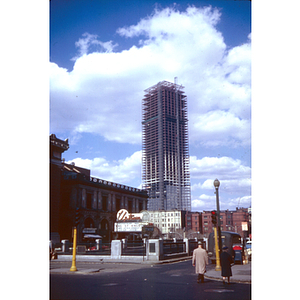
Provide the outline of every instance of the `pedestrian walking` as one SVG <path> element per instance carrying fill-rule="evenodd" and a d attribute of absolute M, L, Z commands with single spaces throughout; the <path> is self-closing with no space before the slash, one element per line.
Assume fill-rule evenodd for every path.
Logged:
<path fill-rule="evenodd" d="M 202 243 L 200 240 L 198 243 L 198 248 L 196 248 L 193 252 L 192 264 L 195 268 L 195 273 L 198 274 L 197 283 L 201 282 L 200 281 L 200 279 L 203 284 L 204 280 L 204 274 L 206 271 L 206 265 L 208 265 L 208 256 L 206 250 L 202 248 Z"/>
<path fill-rule="evenodd" d="M 225 280 L 227 276 L 228 284 L 230 284 L 230 278 L 232 275 L 231 265 L 233 262 L 233 260 L 231 256 L 228 252 L 228 247 L 223 247 L 222 252 L 220 256 L 221 264 L 221 275 L 223 278 L 223 284 L 225 284 Z"/>

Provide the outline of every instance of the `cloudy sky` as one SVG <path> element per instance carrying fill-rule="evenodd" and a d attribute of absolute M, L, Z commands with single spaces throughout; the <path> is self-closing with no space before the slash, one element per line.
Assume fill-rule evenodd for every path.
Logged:
<path fill-rule="evenodd" d="M 174 82 L 175 76 L 183 86 L 188 99 L 190 163 L 192 203 L 192 211 L 212 210 L 216 208 L 213 180 L 217 177 L 220 181 L 220 209 L 227 209 L 251 206 L 251 1 L 176 1 L 119 1 L 74 1 L 50 0 L 50 132 L 63 139 L 69 138 L 70 148 L 64 155 L 66 161 L 90 169 L 93 176 L 136 187 L 141 187 L 141 121 L 142 101 L 145 89 L 163 80 Z"/>

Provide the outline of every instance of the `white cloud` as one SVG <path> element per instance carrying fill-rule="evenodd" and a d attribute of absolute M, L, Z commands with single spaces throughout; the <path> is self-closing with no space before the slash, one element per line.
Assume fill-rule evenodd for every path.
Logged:
<path fill-rule="evenodd" d="M 190 169 L 191 177 L 198 179 L 206 179 L 206 183 L 203 184 L 201 188 L 206 187 L 211 183 L 212 184 L 214 179 L 217 178 L 220 180 L 247 179 L 251 177 L 251 168 L 247 166 L 242 165 L 242 162 L 238 159 L 234 159 L 230 157 L 206 157 L 199 159 L 195 156 L 190 156 Z"/>
<path fill-rule="evenodd" d="M 240 160 L 227 157 L 205 157 L 201 159 L 197 159 L 195 156 L 190 156 L 190 164 L 191 180 L 192 184 L 191 188 L 192 192 L 192 210 L 210 210 L 216 208 L 216 200 L 214 184 L 214 180 L 218 178 L 220 182 L 220 186 L 219 190 L 220 196 L 220 205 L 221 209 L 234 208 L 237 206 L 237 199 L 240 199 L 240 205 L 245 205 L 245 207 L 249 207 L 251 203 L 251 168 L 243 165 Z"/>
<path fill-rule="evenodd" d="M 242 192 L 249 191 L 251 187 L 251 179 L 249 178 L 242 178 L 240 179 L 235 179 L 223 180 L 221 181 L 220 190 L 228 192 L 228 193 L 233 192 Z M 197 188 L 200 189 L 210 190 L 214 190 L 214 183 L 213 185 L 214 180 L 210 179 L 203 181 L 205 182 L 201 184 L 201 183 L 197 185 Z"/>
<path fill-rule="evenodd" d="M 207 194 L 201 194 L 197 199 L 193 199 L 191 202 L 192 206 L 192 211 L 210 210 L 214 209 L 215 202 L 216 200 L 215 196 L 205 195 Z"/>
<path fill-rule="evenodd" d="M 251 35 L 249 35 L 249 43 L 234 48 L 229 51 L 224 64 L 229 81 L 233 83 L 245 84 L 250 85 L 251 83 L 251 46 L 250 42 L 251 38 Z"/>
<path fill-rule="evenodd" d="M 100 50 L 104 50 L 105 53 L 109 53 L 113 51 L 113 49 L 119 44 L 113 44 L 113 41 L 103 42 L 102 42 L 97 39 L 99 37 L 96 35 L 90 34 L 86 32 L 82 36 L 85 38 L 80 38 L 75 44 L 76 47 L 79 48 L 79 52 L 78 56 L 75 57 L 70 60 L 75 60 L 84 55 L 87 55 L 89 51 L 91 46 L 98 46 L 100 47 L 96 47 L 100 51 L 95 51 L 98 52 L 103 52 Z"/>
<path fill-rule="evenodd" d="M 200 9 L 190 6 L 184 13 L 171 8 L 157 10 L 149 17 L 142 19 L 138 24 L 118 29 L 117 33 L 125 38 L 140 36 L 140 44 L 120 52 L 114 52 L 117 44 L 112 41 L 101 42 L 96 35 L 85 33 L 75 45 L 79 50 L 79 55 L 75 59 L 74 67 L 71 73 L 53 63 L 50 64 L 51 132 L 70 132 L 73 136 L 86 132 L 102 135 L 105 139 L 122 143 L 141 144 L 141 106 L 144 90 L 162 80 L 174 81 L 174 77 L 179 77 L 179 83 L 183 84 L 188 97 L 189 117 L 189 130 L 191 143 L 213 146 L 225 145 L 232 147 L 248 144 L 250 139 L 250 43 L 236 47 L 228 51 L 221 33 L 216 30 L 216 25 L 221 19 L 220 11 L 209 8 Z"/>
<path fill-rule="evenodd" d="M 208 28 L 207 24 L 216 25 L 220 20 L 220 14 L 218 10 L 213 10 L 209 7 L 201 8 L 196 8 L 194 5 L 187 8 L 186 12 L 182 13 L 174 8 L 169 7 L 162 10 L 155 9 L 154 13 L 150 17 L 142 19 L 137 25 L 133 25 L 128 27 L 120 28 L 116 31 L 122 36 L 131 37 L 144 35 L 150 39 L 156 39 L 154 40 L 164 41 L 166 37 L 173 36 L 188 30 L 193 26 L 197 26 L 196 30 L 203 31 Z M 208 29 L 213 30 L 213 27 Z"/>
<path fill-rule="evenodd" d="M 233 147 L 249 145 L 251 141 L 250 140 L 250 120 L 241 119 L 232 113 L 218 110 L 214 111 L 210 111 L 204 114 L 193 114 L 191 118 L 191 123 L 195 130 L 190 134 L 190 138 L 194 141 L 198 139 L 200 145 L 208 147 L 215 146 L 224 146 L 224 145 Z"/>
<path fill-rule="evenodd" d="M 140 186 L 141 176 L 141 166 L 142 152 L 138 150 L 129 157 L 115 161 L 109 161 L 102 157 L 97 157 L 93 159 L 88 159 L 76 158 L 72 160 L 67 162 L 68 163 L 74 162 L 78 167 L 86 168 L 91 170 L 91 176 L 104 179 L 109 181 L 113 181 L 122 184 L 128 184 L 135 181 L 138 182 L 136 187 Z"/>
<path fill-rule="evenodd" d="M 249 195 L 238 197 L 230 198 L 222 197 L 225 195 L 221 194 L 221 196 L 219 200 L 220 210 L 226 210 L 224 209 L 234 210 L 238 207 L 242 207 L 246 208 L 251 207 L 251 203 L 252 197 Z M 212 195 L 201 194 L 198 198 L 194 198 L 191 202 L 192 206 L 192 211 L 215 210 L 216 208 L 216 197 L 213 193 Z"/>
<path fill-rule="evenodd" d="M 252 198 L 251 196 L 245 196 L 241 197 L 235 198 L 229 200 L 226 204 L 229 208 L 229 209 L 231 208 L 235 209 L 237 207 L 249 207 L 251 206 L 251 202 Z"/>

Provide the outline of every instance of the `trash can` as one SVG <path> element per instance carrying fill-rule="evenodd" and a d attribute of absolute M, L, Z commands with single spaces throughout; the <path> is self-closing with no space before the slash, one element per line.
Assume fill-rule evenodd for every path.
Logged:
<path fill-rule="evenodd" d="M 234 246 L 233 249 L 235 253 L 234 263 L 238 262 L 242 264 L 243 264 L 243 260 L 242 247 L 240 246 Z"/>
<path fill-rule="evenodd" d="M 242 252 L 241 250 L 235 250 L 235 257 L 234 261 L 235 263 L 238 262 L 242 264 L 243 263 Z"/>

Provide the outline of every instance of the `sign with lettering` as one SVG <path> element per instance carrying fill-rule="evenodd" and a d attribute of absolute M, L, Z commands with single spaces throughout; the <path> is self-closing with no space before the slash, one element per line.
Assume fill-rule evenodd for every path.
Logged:
<path fill-rule="evenodd" d="M 117 221 L 141 221 L 143 217 L 143 214 L 141 213 L 129 213 L 126 209 L 122 209 L 118 211 L 117 216 Z"/>
<path fill-rule="evenodd" d="M 115 229 L 114 227 L 115 232 L 141 232 L 144 224 L 139 222 L 117 222 L 113 225 L 115 225 Z"/>
<path fill-rule="evenodd" d="M 96 233 L 97 229 L 98 228 L 85 228 L 81 231 L 84 233 Z"/>
<path fill-rule="evenodd" d="M 248 223 L 246 222 L 242 222 L 242 231 L 248 231 Z"/>

